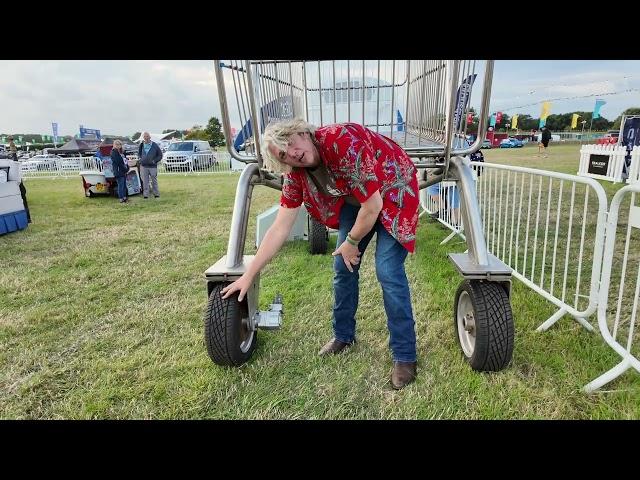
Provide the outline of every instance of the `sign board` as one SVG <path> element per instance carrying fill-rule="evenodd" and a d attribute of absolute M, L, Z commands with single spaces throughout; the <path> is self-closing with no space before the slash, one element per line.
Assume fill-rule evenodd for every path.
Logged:
<path fill-rule="evenodd" d="M 640 145 L 640 117 L 637 116 L 623 117 L 623 126 L 621 134 L 619 138 L 618 143 L 626 147 L 627 153 L 625 157 L 625 163 L 623 167 L 623 178 L 628 178 L 628 172 L 631 162 L 631 152 L 634 146 Z"/>
<path fill-rule="evenodd" d="M 79 131 L 80 129 L 80 138 L 87 138 L 89 137 L 94 138 L 98 140 L 101 140 L 101 135 L 100 130 L 95 129 L 91 129 L 80 126 Z"/>
<path fill-rule="evenodd" d="M 591 154 L 589 157 L 588 169 L 588 173 L 606 176 L 608 171 L 608 165 L 611 157 L 608 155 L 601 155 Z"/>

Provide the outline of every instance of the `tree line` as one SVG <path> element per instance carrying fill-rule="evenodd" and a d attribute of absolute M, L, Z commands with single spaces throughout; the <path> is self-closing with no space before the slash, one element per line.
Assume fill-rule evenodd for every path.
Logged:
<path fill-rule="evenodd" d="M 602 116 L 592 121 L 592 112 L 577 111 L 569 113 L 549 115 L 546 120 L 546 126 L 552 131 L 582 131 L 581 121 L 585 121 L 585 130 L 604 131 L 611 129 L 619 129 L 623 115 L 640 115 L 640 108 L 633 107 L 627 109 L 613 121 L 611 121 Z M 168 139 L 191 140 L 204 140 L 209 142 L 212 147 L 220 147 L 225 145 L 225 139 L 219 119 L 211 116 L 206 126 L 195 125 L 190 129 L 183 130 L 179 129 L 165 129 L 162 133 L 174 132 Z M 4 137 L 13 136 L 14 140 L 23 145 L 30 142 L 34 148 L 39 145 L 43 148 L 54 146 L 50 137 L 39 134 L 7 134 L 1 133 L 0 138 Z M 539 129 L 539 118 L 534 118 L 527 114 L 519 114 L 517 122 L 517 129 L 525 131 L 535 130 Z M 501 121 L 495 125 L 495 131 L 506 131 L 512 122 L 512 117 L 503 112 Z M 468 111 L 473 115 L 471 124 L 467 125 L 467 132 L 472 134 L 478 131 L 479 118 L 477 112 L 472 108 Z M 571 129 L 572 117 L 574 113 L 580 115 L 577 128 Z M 67 135 L 58 137 L 58 146 L 74 138 Z M 128 139 L 137 140 L 142 132 L 135 132 Z M 485 120 L 489 126 L 490 117 Z"/>
<path fill-rule="evenodd" d="M 166 139 L 170 140 L 172 139 L 183 140 L 201 140 L 208 141 L 212 147 L 219 147 L 225 145 L 225 139 L 219 119 L 215 117 L 211 117 L 206 126 L 195 125 L 190 129 L 181 130 L 179 129 L 165 129 L 161 132 L 164 133 L 175 132 Z M 135 141 L 141 134 L 141 132 L 135 132 L 130 138 Z"/>
<path fill-rule="evenodd" d="M 640 115 L 640 108 L 633 107 L 627 109 L 613 121 L 611 121 L 602 116 L 592 120 L 592 116 L 593 112 L 577 111 L 563 114 L 552 114 L 547 117 L 546 122 L 546 126 L 552 131 L 582 131 L 582 126 L 581 122 L 585 121 L 585 130 L 604 131 L 611 129 L 619 129 L 623 115 Z M 540 119 L 532 117 L 526 114 L 519 114 L 517 121 L 517 129 L 527 131 L 539 129 Z M 512 117 L 503 112 L 501 121 L 494 126 L 495 131 L 506 131 L 512 122 Z M 473 108 L 468 112 L 473 114 L 473 122 L 467 126 L 467 133 L 477 133 L 479 120 L 477 112 Z M 579 115 L 577 128 L 573 129 L 571 128 L 573 114 Z M 490 116 L 486 121 L 488 126 L 490 123 Z"/>
<path fill-rule="evenodd" d="M 191 129 L 182 130 L 178 129 L 165 129 L 161 133 L 176 132 L 168 138 L 170 139 L 187 140 L 204 140 L 209 142 L 213 148 L 225 145 L 225 140 L 220 121 L 215 117 L 211 117 L 207 125 L 205 126 L 194 125 Z M 9 135 L 13 137 L 15 142 L 20 146 L 24 146 L 28 143 L 34 148 L 45 148 L 54 147 L 52 136 L 48 135 L 20 133 L 0 133 L 0 139 L 5 136 L 8 142 Z M 137 140 L 140 136 L 142 132 L 136 132 L 129 137 L 125 137 L 116 135 L 102 135 L 103 138 L 116 138 L 133 140 Z M 75 137 L 68 135 L 59 135 L 57 145 L 60 146 Z"/>

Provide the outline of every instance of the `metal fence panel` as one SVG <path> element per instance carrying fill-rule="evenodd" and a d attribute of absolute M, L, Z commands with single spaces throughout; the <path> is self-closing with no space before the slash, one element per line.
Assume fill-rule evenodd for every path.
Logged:
<path fill-rule="evenodd" d="M 601 287 L 599 294 L 598 317 L 598 325 L 605 342 L 623 358 L 617 365 L 588 384 L 584 388 L 586 392 L 591 392 L 612 381 L 631 367 L 640 373 L 640 335 L 637 328 L 640 291 L 640 223 L 640 206 L 636 205 L 640 192 L 640 185 L 625 186 L 618 191 L 612 200 L 607 225 L 606 243 L 604 253 Z"/>
<path fill-rule="evenodd" d="M 599 279 L 604 241 L 607 201 L 603 187 L 594 179 L 519 167 L 473 162 L 482 174 L 477 181 L 477 192 L 488 250 L 512 268 L 515 276 L 561 309 L 538 328 L 544 331 L 567 312 L 588 329 L 593 327 L 584 319 L 596 311 Z"/>

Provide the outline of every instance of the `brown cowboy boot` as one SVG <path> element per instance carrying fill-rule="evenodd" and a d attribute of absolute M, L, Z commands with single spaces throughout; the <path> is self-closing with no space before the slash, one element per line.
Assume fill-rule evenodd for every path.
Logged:
<path fill-rule="evenodd" d="M 401 389 L 410 383 L 414 381 L 417 375 L 417 362 L 404 362 L 394 361 L 393 369 L 391 377 L 391 381 L 393 388 L 397 390 Z"/>
<path fill-rule="evenodd" d="M 336 339 L 332 338 L 328 343 L 323 346 L 319 352 L 319 355 L 322 356 L 332 354 L 337 354 L 341 352 L 355 343 L 355 341 L 348 343 L 343 342 Z"/>

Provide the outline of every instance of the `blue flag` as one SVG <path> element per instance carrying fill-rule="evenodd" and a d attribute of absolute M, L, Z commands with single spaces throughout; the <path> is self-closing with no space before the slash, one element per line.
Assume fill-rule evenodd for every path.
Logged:
<path fill-rule="evenodd" d="M 462 83 L 458 88 L 457 97 L 457 101 L 456 108 L 454 114 L 454 128 L 457 130 L 461 129 L 464 116 L 463 114 L 466 109 L 469 102 L 471 89 L 477 75 L 478 74 L 474 74 L 468 76 Z"/>
<path fill-rule="evenodd" d="M 605 103 L 606 105 L 606 101 L 599 99 L 597 99 L 595 103 L 593 114 L 592 118 L 595 119 L 600 118 L 600 109 Z"/>
<path fill-rule="evenodd" d="M 491 127 L 495 127 L 496 123 L 496 114 L 492 114 L 491 118 L 490 119 L 490 125 Z"/>

